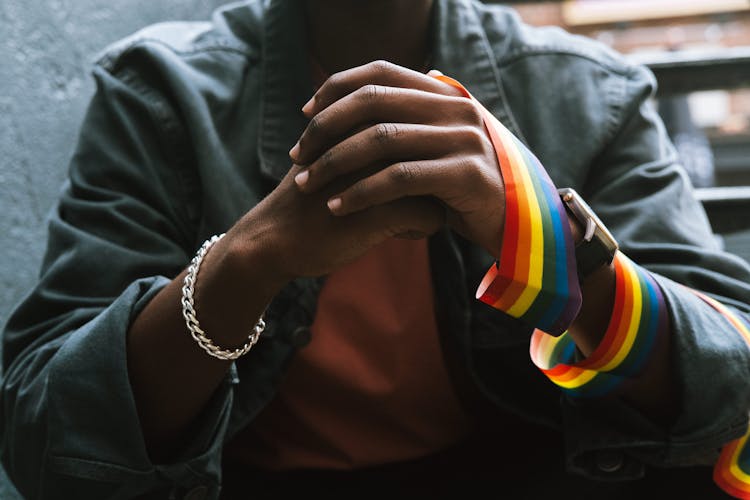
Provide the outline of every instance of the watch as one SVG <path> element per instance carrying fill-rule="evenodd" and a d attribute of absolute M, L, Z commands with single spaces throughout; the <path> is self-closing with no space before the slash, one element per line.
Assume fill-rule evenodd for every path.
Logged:
<path fill-rule="evenodd" d="M 562 188 L 557 190 L 568 212 L 576 219 L 583 231 L 583 238 L 576 244 L 575 251 L 579 279 L 583 279 L 602 266 L 609 265 L 612 261 L 618 248 L 617 242 L 610 232 L 584 200 L 580 196 L 576 191 L 570 188 Z"/>

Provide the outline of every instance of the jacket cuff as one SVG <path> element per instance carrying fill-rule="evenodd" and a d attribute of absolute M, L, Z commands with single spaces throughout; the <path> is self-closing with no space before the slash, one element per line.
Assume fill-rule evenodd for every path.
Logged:
<path fill-rule="evenodd" d="M 684 286 L 662 276 L 654 274 L 666 298 L 672 326 L 672 347 L 675 378 L 679 383 L 681 405 L 678 420 L 670 431 L 672 449 L 703 449 L 711 451 L 742 435 L 747 428 L 750 403 L 750 393 L 742 388 L 744 381 L 750 380 L 750 350 L 741 335 L 722 315 Z M 679 454 L 673 454 L 675 460 L 679 460 Z"/>
<path fill-rule="evenodd" d="M 126 337 L 130 323 L 145 305 L 170 281 L 162 277 L 140 279 L 131 284 L 105 311 L 70 335 L 51 360 L 48 375 L 48 473 L 59 478 L 61 483 L 73 488 L 78 481 L 98 480 L 111 485 L 111 493 L 134 495 L 153 489 L 159 485 L 186 488 L 201 485 L 217 492 L 220 479 L 220 452 L 232 405 L 231 374 L 223 382 L 194 428 L 194 432 L 177 458 L 170 464 L 154 464 L 148 456 L 128 375 Z"/>
<path fill-rule="evenodd" d="M 743 435 L 747 429 L 750 396 L 738 385 L 750 375 L 749 351 L 741 335 L 717 312 L 687 288 L 660 275 L 652 274 L 664 294 L 674 334 L 671 336 L 675 378 L 680 384 L 680 417 L 670 429 L 663 429 L 633 408 L 615 398 L 585 399 L 564 396 L 562 405 L 566 432 L 567 466 L 573 472 L 601 479 L 633 479 L 643 474 L 643 463 L 662 466 L 714 465 L 721 447 Z M 724 330 L 723 335 L 708 335 L 704 332 Z"/>

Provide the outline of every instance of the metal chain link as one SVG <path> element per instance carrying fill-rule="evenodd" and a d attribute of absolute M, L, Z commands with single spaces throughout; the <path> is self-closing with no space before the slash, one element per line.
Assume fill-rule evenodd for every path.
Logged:
<path fill-rule="evenodd" d="M 224 360 L 235 360 L 248 352 L 257 342 L 266 325 L 262 317 L 258 320 L 246 342 L 242 347 L 234 349 L 224 349 L 216 345 L 203 331 L 197 318 L 194 306 L 194 287 L 201 264 L 209 250 L 217 241 L 224 237 L 225 233 L 214 236 L 205 241 L 192 260 L 189 266 L 183 282 L 181 303 L 183 316 L 190 334 L 203 350 L 213 357 Z"/>

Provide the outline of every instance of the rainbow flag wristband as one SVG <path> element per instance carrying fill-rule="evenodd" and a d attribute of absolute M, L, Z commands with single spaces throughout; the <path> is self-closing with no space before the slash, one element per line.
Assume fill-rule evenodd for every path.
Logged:
<path fill-rule="evenodd" d="M 600 396 L 612 391 L 627 378 L 635 375 L 643 368 L 659 335 L 666 331 L 668 324 L 667 308 L 661 290 L 649 273 L 636 265 L 619 251 L 614 258 L 615 274 L 615 293 L 613 309 L 609 324 L 602 340 L 596 349 L 584 360 L 576 362 L 576 347 L 570 335 L 566 333 L 559 337 L 553 337 L 537 329 L 531 337 L 530 356 L 536 366 L 567 393 L 573 396 L 585 397 Z"/>
<path fill-rule="evenodd" d="M 576 317 L 582 302 L 580 286 L 577 275 L 574 244 L 566 213 L 554 184 L 537 158 L 457 81 L 442 75 L 432 76 L 458 89 L 468 98 L 473 100 L 483 115 L 485 126 L 496 152 L 505 188 L 505 222 L 503 230 L 503 243 L 499 260 L 486 274 L 476 293 L 478 299 L 530 325 L 554 335 L 562 334 Z"/>

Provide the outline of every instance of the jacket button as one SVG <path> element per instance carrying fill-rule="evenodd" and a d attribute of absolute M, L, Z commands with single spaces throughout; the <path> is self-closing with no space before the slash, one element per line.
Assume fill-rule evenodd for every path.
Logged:
<path fill-rule="evenodd" d="M 311 332 L 309 327 L 305 326 L 301 326 L 294 330 L 291 336 L 291 342 L 294 347 L 300 348 L 305 346 L 309 344 L 311 340 Z"/>
<path fill-rule="evenodd" d="M 602 450 L 596 453 L 595 461 L 597 468 L 602 472 L 609 473 L 613 473 L 622 469 L 625 460 L 622 452 L 614 450 Z"/>
<path fill-rule="evenodd" d="M 206 486 L 197 486 L 192 489 L 185 495 L 184 500 L 203 500 L 207 497 L 208 489 Z"/>

